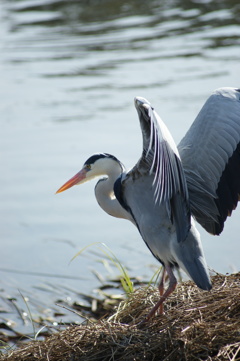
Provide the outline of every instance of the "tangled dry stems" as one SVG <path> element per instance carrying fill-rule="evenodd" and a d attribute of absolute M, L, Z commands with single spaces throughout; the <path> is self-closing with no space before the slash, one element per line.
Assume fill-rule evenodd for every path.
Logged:
<path fill-rule="evenodd" d="M 157 316 L 141 327 L 139 325 L 159 297 L 157 290 L 151 287 L 137 289 L 126 301 L 122 301 L 114 314 L 106 319 L 85 325 L 73 326 L 48 338 L 44 341 L 30 342 L 0 358 L 1 360 L 12 361 L 102 361 L 118 360 L 127 361 L 141 361 L 145 360 L 168 361 L 198 360 L 217 361 L 223 360 L 234 361 L 240 360 L 240 273 L 227 276 L 217 275 L 213 277 L 213 290 L 209 292 L 200 291 L 191 281 L 180 284 L 174 293 L 165 304 L 165 314 Z"/>

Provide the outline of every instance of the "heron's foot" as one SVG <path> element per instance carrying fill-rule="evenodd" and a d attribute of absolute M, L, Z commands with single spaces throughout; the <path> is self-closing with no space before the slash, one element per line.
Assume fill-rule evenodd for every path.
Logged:
<path fill-rule="evenodd" d="M 166 298 L 161 298 L 157 303 L 151 310 L 147 316 L 139 323 L 136 325 L 140 328 L 142 328 L 147 325 L 147 324 L 152 317 L 157 313 L 159 315 L 163 315 L 163 303 L 165 299 Z"/>
<path fill-rule="evenodd" d="M 170 281 L 168 289 L 165 292 L 160 298 L 159 300 L 151 310 L 144 320 L 140 322 L 139 327 L 140 325 L 140 329 L 143 326 L 158 312 L 158 314 L 163 315 L 163 306 L 164 302 L 169 295 L 175 290 L 177 283 L 175 279 L 173 279 L 172 282 Z M 160 292 L 161 294 L 161 291 Z"/>

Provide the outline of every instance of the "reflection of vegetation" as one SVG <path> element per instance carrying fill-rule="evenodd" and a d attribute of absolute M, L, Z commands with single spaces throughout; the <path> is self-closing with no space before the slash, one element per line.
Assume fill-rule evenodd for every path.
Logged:
<path fill-rule="evenodd" d="M 212 28 L 236 24 L 240 24 L 240 9 L 236 0 L 225 0 L 220 2 L 208 1 L 203 1 L 195 2 L 188 0 L 173 0 L 157 1 L 151 0 L 147 1 L 143 0 L 90 0 L 82 0 L 81 2 L 73 0 L 68 1 L 54 1 L 47 4 L 39 2 L 35 3 L 31 2 L 22 5 L 20 0 L 13 10 L 20 12 L 30 12 L 34 11 L 51 12 L 56 15 L 51 19 L 31 21 L 26 24 L 31 25 L 43 25 L 52 26 L 67 25 L 69 30 L 69 36 L 76 32 L 86 35 L 97 33 L 111 32 L 115 29 L 147 26 L 151 27 L 167 21 L 182 21 L 178 29 L 174 28 L 174 32 L 179 34 L 193 32 L 207 27 Z M 136 22 L 132 18 L 132 23 L 126 20 L 129 18 L 144 17 L 144 20 Z M 110 23 L 113 19 L 125 19 L 118 24 Z M 92 23 L 93 27 L 89 28 L 81 28 L 81 24 L 89 24 Z M 170 27 L 164 35 L 169 36 Z"/>
<path fill-rule="evenodd" d="M 31 11 L 51 11 L 60 13 L 62 22 L 69 22 L 80 21 L 84 23 L 93 22 L 101 22 L 114 19 L 118 19 L 126 16 L 149 15 L 154 14 L 154 10 L 157 8 L 163 8 L 169 7 L 170 1 L 164 1 L 158 2 L 151 0 L 147 1 L 143 0 L 85 0 L 78 1 L 72 0 L 66 0 L 64 1 L 57 1 L 49 2 L 48 4 L 39 2 L 35 4 L 32 2 L 28 4 L 21 5 L 21 0 L 15 9 L 22 12 Z"/>

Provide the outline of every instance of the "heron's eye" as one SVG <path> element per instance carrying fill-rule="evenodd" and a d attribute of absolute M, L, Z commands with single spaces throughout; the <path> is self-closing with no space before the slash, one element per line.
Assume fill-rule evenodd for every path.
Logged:
<path fill-rule="evenodd" d="M 90 164 L 86 164 L 85 167 L 87 170 L 91 170 L 91 165 Z"/>

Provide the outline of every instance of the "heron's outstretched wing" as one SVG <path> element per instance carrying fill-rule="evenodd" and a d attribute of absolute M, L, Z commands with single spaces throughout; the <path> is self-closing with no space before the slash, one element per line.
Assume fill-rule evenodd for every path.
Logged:
<path fill-rule="evenodd" d="M 192 213 L 200 224 L 209 232 L 213 234 L 220 234 L 223 229 L 225 220 L 236 207 L 239 199 L 240 189 L 240 89 L 226 88 L 222 88 L 215 91 L 206 102 L 195 120 L 178 147 L 188 186 L 189 196 Z"/>
<path fill-rule="evenodd" d="M 129 187 L 131 182 L 136 185 L 136 180 L 141 178 L 138 184 L 139 190 L 141 186 L 142 194 L 139 193 L 140 201 L 144 202 L 144 197 L 152 197 L 152 202 L 155 207 L 165 205 L 167 210 L 168 216 L 175 225 L 177 234 L 178 242 L 183 241 L 186 237 L 190 228 L 190 209 L 188 199 L 188 194 L 186 180 L 177 148 L 166 126 L 154 110 L 149 102 L 143 98 L 137 97 L 135 100 L 135 105 L 138 112 L 140 122 L 143 136 L 143 151 L 142 156 L 136 166 L 127 174 Z M 147 196 L 144 187 L 151 182 L 150 186 L 151 190 L 149 190 Z M 133 188 L 131 193 L 135 193 Z"/>

